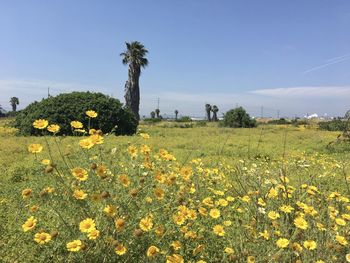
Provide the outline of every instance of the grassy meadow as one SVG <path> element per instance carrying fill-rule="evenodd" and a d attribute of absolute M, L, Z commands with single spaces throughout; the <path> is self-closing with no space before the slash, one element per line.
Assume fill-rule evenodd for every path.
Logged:
<path fill-rule="evenodd" d="M 350 262 L 350 208 L 349 145 L 326 146 L 337 138 L 339 132 L 320 131 L 314 126 L 261 125 L 256 128 L 246 129 L 221 128 L 214 123 L 209 123 L 205 126 L 195 124 L 188 125 L 166 122 L 139 125 L 139 135 L 131 136 L 98 135 L 89 147 L 79 142 L 92 136 L 63 137 L 57 136 L 24 137 L 16 136 L 14 129 L 8 127 L 9 120 L 0 120 L 0 235 L 0 262 L 7 262 L 246 262 Z M 30 153 L 27 146 L 31 144 L 39 144 L 44 148 L 36 153 Z"/>

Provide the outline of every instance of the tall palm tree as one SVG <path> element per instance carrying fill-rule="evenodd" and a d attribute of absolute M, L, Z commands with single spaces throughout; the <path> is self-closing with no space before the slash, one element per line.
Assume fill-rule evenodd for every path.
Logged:
<path fill-rule="evenodd" d="M 211 121 L 211 105 L 210 104 L 206 104 L 205 107 L 206 112 L 208 121 Z"/>
<path fill-rule="evenodd" d="M 128 79 L 125 85 L 125 95 L 124 95 L 126 103 L 126 107 L 130 108 L 133 113 L 134 113 L 135 117 L 139 120 L 139 113 L 140 95 L 139 80 L 141 73 L 141 68 L 145 68 L 148 64 L 147 58 L 145 57 L 148 52 L 149 51 L 145 49 L 144 45 L 137 41 L 131 42 L 126 42 L 126 50 L 119 55 L 122 56 L 122 63 L 129 66 L 128 73 Z"/>
<path fill-rule="evenodd" d="M 214 122 L 218 121 L 217 114 L 217 113 L 219 110 L 217 106 L 215 105 L 213 105 L 211 110 L 213 113 L 213 120 Z"/>
<path fill-rule="evenodd" d="M 151 118 L 154 119 L 156 114 L 155 113 L 153 110 L 150 114 Z"/>
<path fill-rule="evenodd" d="M 156 117 L 159 118 L 160 111 L 157 107 L 157 109 L 155 109 Z"/>
<path fill-rule="evenodd" d="M 12 111 L 15 112 L 16 112 L 17 106 L 19 103 L 19 99 L 17 97 L 13 97 L 10 99 L 10 103 L 12 107 Z"/>
<path fill-rule="evenodd" d="M 174 111 L 175 115 L 175 120 L 177 120 L 178 116 L 178 112 L 179 114 L 178 110 L 176 110 Z"/>

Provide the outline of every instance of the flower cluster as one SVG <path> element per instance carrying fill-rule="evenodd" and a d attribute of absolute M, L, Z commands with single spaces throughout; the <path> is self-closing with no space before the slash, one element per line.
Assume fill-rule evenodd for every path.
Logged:
<path fill-rule="evenodd" d="M 278 160 L 258 159 L 235 160 L 229 164 L 223 162 L 216 165 L 206 166 L 203 160 L 197 158 L 185 163 L 178 162 L 173 153 L 146 143 L 152 140 L 148 134 L 143 132 L 124 148 L 108 150 L 103 133 L 90 129 L 89 134 L 74 141 L 79 150 L 75 156 L 62 156 L 62 160 L 53 160 L 46 156 L 37 166 L 46 166 L 41 177 L 33 179 L 32 185 L 24 188 L 20 194 L 29 215 L 24 221 L 22 228 L 26 235 L 38 229 L 31 237 L 40 246 L 60 247 L 59 251 L 74 261 L 109 262 L 146 262 L 150 260 L 170 263 L 193 262 L 289 262 L 350 262 L 349 247 L 350 201 L 346 186 L 350 183 L 338 161 L 318 155 L 307 155 L 303 153 L 296 153 Z M 44 155 L 47 151 L 41 145 L 31 144 L 27 150 L 38 155 Z M 36 120 L 33 125 L 38 129 L 55 128 L 44 120 Z M 80 122 L 76 121 L 71 123 L 73 129 L 84 129 Z M 88 111 L 89 118 L 95 118 L 98 114 Z M 339 183 L 333 187 L 334 182 L 345 182 L 345 186 Z M 55 168 L 49 171 L 48 166 Z"/>

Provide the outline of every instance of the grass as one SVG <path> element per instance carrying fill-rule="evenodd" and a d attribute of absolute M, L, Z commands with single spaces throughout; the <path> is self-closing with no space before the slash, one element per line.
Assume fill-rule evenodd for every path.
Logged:
<path fill-rule="evenodd" d="M 342 262 L 349 251 L 332 243 L 334 248 L 326 247 L 335 235 L 332 223 L 327 223 L 327 235 L 321 236 L 312 220 L 326 222 L 328 205 L 338 206 L 326 199 L 331 191 L 340 191 L 349 198 L 349 190 L 344 182 L 348 173 L 349 145 L 327 147 L 328 143 L 334 141 L 339 133 L 323 131 L 311 128 L 276 125 L 263 125 L 253 129 L 238 129 L 220 128 L 211 123 L 204 127 L 193 125 L 180 126 L 164 122 L 151 125 L 143 124 L 139 126 L 140 131 L 150 135 L 150 139 L 144 141 L 138 136 L 105 136 L 103 147 L 86 154 L 77 144 L 80 138 L 72 137 L 18 137 L 7 126 L 11 120 L 0 120 L 0 138 L 2 146 L 0 150 L 0 233 L 2 237 L 0 244 L 0 253 L 4 262 L 43 262 L 48 261 L 89 262 L 143 262 L 148 258 L 139 254 L 153 244 L 170 257 L 169 243 L 179 239 L 183 245 L 182 256 L 195 262 L 202 260 L 209 262 L 233 261 L 255 257 L 256 262 L 283 262 L 300 259 L 309 262 L 316 257 L 327 262 Z M 89 166 L 95 159 L 114 174 L 128 173 L 133 189 L 143 189 L 138 195 L 139 200 L 130 199 L 130 192 L 119 185 L 117 189 L 92 177 L 86 186 L 92 194 L 98 190 L 108 189 L 109 194 L 115 192 L 120 211 L 130 223 L 125 234 L 117 234 L 118 240 L 111 240 L 115 247 L 121 241 L 131 249 L 125 257 L 119 256 L 115 259 L 104 256 L 112 252 L 99 241 L 94 245 L 87 239 L 88 248 L 85 254 L 67 254 L 62 238 L 66 236 L 75 239 L 79 237 L 66 229 L 78 225 L 77 218 L 84 219 L 76 213 L 84 209 L 79 206 L 73 209 L 73 201 L 67 194 L 68 189 L 50 174 L 43 173 L 43 166 L 38 163 L 45 158 L 51 159 L 61 170 L 56 172 L 65 176 L 70 173 L 63 161 L 68 162 L 68 166 Z M 282 178 L 291 178 L 290 187 L 295 187 L 298 194 L 290 202 L 295 209 L 303 210 L 296 203 L 301 200 L 317 209 L 321 218 L 314 219 L 305 212 L 311 228 L 305 237 L 293 224 L 293 220 L 287 215 L 275 220 L 258 217 L 252 212 L 259 208 L 253 201 L 244 201 L 246 196 L 253 200 L 257 191 L 262 198 L 270 192 L 271 186 L 265 186 L 260 179 L 265 176 L 269 180 L 278 180 L 271 184 L 278 189 L 289 186 L 288 181 L 277 182 Z M 214 223 L 205 217 L 195 223 L 197 237 L 190 241 L 171 223 L 166 215 L 175 213 L 177 208 L 173 205 L 183 199 L 182 203 L 192 209 L 198 209 L 197 203 L 210 196 L 215 199 L 215 191 L 222 191 L 236 197 L 231 209 L 218 205 L 223 217 L 234 224 L 222 239 L 211 233 Z M 21 226 L 32 213 L 28 212 L 29 207 L 40 203 L 39 217 L 52 220 L 40 226 L 48 229 L 59 228 L 60 236 L 49 248 L 38 246 L 27 234 L 23 237 Z M 140 147 L 144 142 L 152 149 L 152 153 L 156 153 L 165 148 L 178 160 L 172 164 L 158 157 L 153 160 L 155 168 L 148 170 L 141 166 L 142 160 L 130 158 L 130 146 Z M 161 225 L 171 230 L 160 237 L 144 235 L 138 244 L 130 235 L 137 228 L 138 220 L 150 213 L 155 217 L 156 225 Z M 275 246 L 280 238 L 287 238 L 291 244 L 300 237 L 300 245 L 307 237 L 317 242 L 320 250 L 298 253 Z M 179 183 L 166 185 L 144 176 L 145 173 L 157 174 L 157 170 L 165 174 L 180 173 Z M 28 200 L 21 197 L 22 189 L 29 188 L 38 194 L 43 187 L 55 187 L 57 195 L 46 199 L 35 196 Z M 99 222 L 98 228 L 110 236 L 115 235 L 115 230 L 109 230 L 107 220 L 101 213 L 92 212 L 88 214 Z M 152 195 L 153 188 L 165 190 L 165 199 L 145 205 L 144 200 Z M 277 199 L 271 198 L 266 210 L 276 211 L 287 201 L 282 195 Z M 44 144 L 45 150 L 36 156 L 28 154 L 27 146 L 32 143 Z M 181 169 L 188 166 L 203 177 L 194 178 L 189 182 Z M 257 234 L 265 229 L 269 231 L 271 237 L 264 244 Z M 66 185 L 75 188 L 84 185 L 62 176 Z M 319 201 L 309 193 L 312 185 L 317 187 Z M 88 209 L 102 209 L 101 205 L 86 202 Z M 158 255 L 154 262 L 165 262 L 165 256 Z M 146 185 L 132 180 L 139 177 L 144 178 Z M 234 253 L 221 252 L 227 247 L 234 249 Z M 348 233 L 346 229 L 339 227 L 335 232 Z M 194 195 L 187 194 L 192 188 L 197 189 Z M 205 246 L 208 252 L 201 252 L 201 245 Z M 330 255 L 335 247 L 340 251 Z M 192 231 L 186 230 L 187 235 L 194 235 Z M 250 227 L 241 229 L 243 223 Z M 84 240 L 85 236 L 80 234 L 79 239 Z M 113 148 L 117 155 L 110 154 Z M 342 213 L 347 213 L 343 209 L 337 208 Z M 200 238 L 202 230 L 206 234 Z M 255 234 L 249 229 L 254 227 Z M 109 204 L 103 200 L 103 206 Z M 192 252 L 197 247 L 199 252 Z M 260 223 L 256 226 L 258 218 Z"/>

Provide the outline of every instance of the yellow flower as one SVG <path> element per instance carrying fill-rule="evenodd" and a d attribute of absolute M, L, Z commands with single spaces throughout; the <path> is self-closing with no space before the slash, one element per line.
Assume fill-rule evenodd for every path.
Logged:
<path fill-rule="evenodd" d="M 284 205 L 279 208 L 282 212 L 287 213 L 291 213 L 294 209 L 292 206 L 288 205 Z"/>
<path fill-rule="evenodd" d="M 67 250 L 72 252 L 76 252 L 80 250 L 82 247 L 82 242 L 79 240 L 74 240 L 72 241 L 67 243 L 66 246 Z"/>
<path fill-rule="evenodd" d="M 144 133 L 140 133 L 140 136 L 144 139 L 149 139 L 150 138 L 149 134 Z"/>
<path fill-rule="evenodd" d="M 298 228 L 305 230 L 308 228 L 308 224 L 306 220 L 302 217 L 300 216 L 296 218 L 295 217 L 294 222 L 295 226 Z"/>
<path fill-rule="evenodd" d="M 125 220 L 123 218 L 119 218 L 115 220 L 115 226 L 118 231 L 120 231 L 124 230 L 125 226 Z"/>
<path fill-rule="evenodd" d="M 26 232 L 31 230 L 35 227 L 37 223 L 37 219 L 35 219 L 32 215 L 31 217 L 26 220 L 26 221 L 22 226 L 23 231 Z"/>
<path fill-rule="evenodd" d="M 288 247 L 289 243 L 289 240 L 285 238 L 279 238 L 276 242 L 277 247 L 281 248 L 285 248 Z"/>
<path fill-rule="evenodd" d="M 271 188 L 268 194 L 268 198 L 272 199 L 277 197 L 278 195 L 278 189 L 274 188 Z"/>
<path fill-rule="evenodd" d="M 160 251 L 159 248 L 158 248 L 155 246 L 150 246 L 147 250 L 147 257 L 152 257 L 156 256 L 159 252 Z"/>
<path fill-rule="evenodd" d="M 145 145 L 142 145 L 140 148 L 140 152 L 145 155 L 149 154 L 151 150 L 149 146 Z"/>
<path fill-rule="evenodd" d="M 96 229 L 95 227 L 95 223 L 93 219 L 89 218 L 86 219 L 80 222 L 79 227 L 80 231 L 84 233 L 88 233 L 91 232 L 91 231 Z"/>
<path fill-rule="evenodd" d="M 219 236 L 223 236 L 225 235 L 225 231 L 222 225 L 215 225 L 213 228 L 214 233 Z"/>
<path fill-rule="evenodd" d="M 30 144 L 28 147 L 28 151 L 31 153 L 39 153 L 43 150 L 43 146 L 40 144 Z"/>
<path fill-rule="evenodd" d="M 340 244 L 344 246 L 345 246 L 349 243 L 348 242 L 344 236 L 337 235 L 336 237 L 336 241 Z"/>
<path fill-rule="evenodd" d="M 175 241 L 171 243 L 171 247 L 172 246 L 174 250 L 179 250 L 181 247 L 181 243 L 179 241 Z"/>
<path fill-rule="evenodd" d="M 122 244 L 118 244 L 115 248 L 115 250 L 114 248 L 116 254 L 119 255 L 123 255 L 127 252 L 127 248 Z"/>
<path fill-rule="evenodd" d="M 129 146 L 128 148 L 128 152 L 132 158 L 136 158 L 137 156 L 137 148 L 134 146 Z"/>
<path fill-rule="evenodd" d="M 223 224 L 227 227 L 232 225 L 232 221 L 228 220 L 224 221 Z"/>
<path fill-rule="evenodd" d="M 101 177 L 103 178 L 103 176 L 104 178 L 107 172 L 107 168 L 103 165 L 98 165 L 98 167 L 96 169 L 96 174 Z"/>
<path fill-rule="evenodd" d="M 115 215 L 116 213 L 116 207 L 112 205 L 107 205 L 103 210 L 106 215 L 111 217 Z"/>
<path fill-rule="evenodd" d="M 178 212 L 177 213 L 173 215 L 173 219 L 174 223 L 178 224 L 176 225 L 181 225 L 185 223 L 186 219 L 186 218 L 180 211 Z"/>
<path fill-rule="evenodd" d="M 153 226 L 152 218 L 148 216 L 149 217 L 142 218 L 140 221 L 139 225 L 141 229 L 142 230 L 146 232 L 151 230 Z"/>
<path fill-rule="evenodd" d="M 214 205 L 213 202 L 212 198 L 210 197 L 206 197 L 208 198 L 203 199 L 202 203 L 207 206 L 212 207 Z"/>
<path fill-rule="evenodd" d="M 100 231 L 96 229 L 91 230 L 88 234 L 88 238 L 91 240 L 94 240 L 98 238 L 100 234 Z"/>
<path fill-rule="evenodd" d="M 95 129 L 89 129 L 89 134 L 92 135 L 97 133 L 97 130 Z"/>
<path fill-rule="evenodd" d="M 350 262 L 350 253 L 348 254 L 346 254 L 345 259 L 346 257 L 346 262 Z"/>
<path fill-rule="evenodd" d="M 83 128 L 83 124 L 79 121 L 71 121 L 70 125 L 71 125 L 72 128 L 77 129 L 82 129 Z"/>
<path fill-rule="evenodd" d="M 242 197 L 241 200 L 248 203 L 250 202 L 250 197 L 246 195 Z"/>
<path fill-rule="evenodd" d="M 33 123 L 34 128 L 41 129 L 45 129 L 48 125 L 48 121 L 44 119 L 37 119 L 39 120 L 35 120 Z"/>
<path fill-rule="evenodd" d="M 178 254 L 173 254 L 171 255 L 166 257 L 166 263 L 184 263 L 184 260 L 182 256 Z"/>
<path fill-rule="evenodd" d="M 270 211 L 268 214 L 268 217 L 273 220 L 275 220 L 279 218 L 280 217 L 279 213 L 274 211 Z"/>
<path fill-rule="evenodd" d="M 119 181 L 124 187 L 128 187 L 130 185 L 130 181 L 127 175 L 125 174 L 121 174 L 123 175 L 120 175 L 118 179 L 119 179 Z"/>
<path fill-rule="evenodd" d="M 98 115 L 95 111 L 91 110 L 89 110 L 85 112 L 88 117 L 92 118 L 96 118 Z"/>
<path fill-rule="evenodd" d="M 226 207 L 228 205 L 228 201 L 226 199 L 220 198 L 217 202 L 218 205 L 224 207 Z"/>
<path fill-rule="evenodd" d="M 94 134 L 89 136 L 89 140 L 91 140 L 92 144 L 97 145 L 103 144 L 104 140 L 103 136 L 102 136 L 98 134 Z"/>
<path fill-rule="evenodd" d="M 255 257 L 253 256 L 248 256 L 247 261 L 247 263 L 255 263 Z"/>
<path fill-rule="evenodd" d="M 56 124 L 52 124 L 48 126 L 47 129 L 48 131 L 52 133 L 56 133 L 59 132 L 60 128 L 60 126 Z"/>
<path fill-rule="evenodd" d="M 86 181 L 88 178 L 88 173 L 85 169 L 78 167 L 71 169 L 72 174 L 77 180 L 82 181 Z"/>
<path fill-rule="evenodd" d="M 210 216 L 215 219 L 219 217 L 220 217 L 220 210 L 213 208 L 215 209 L 211 209 L 209 213 Z"/>
<path fill-rule="evenodd" d="M 258 204 L 261 206 L 266 206 L 266 202 L 261 198 L 258 198 Z"/>
<path fill-rule="evenodd" d="M 234 253 L 234 249 L 230 247 L 227 247 L 224 249 L 225 253 L 229 254 L 233 254 Z"/>
<path fill-rule="evenodd" d="M 265 240 L 269 240 L 270 235 L 269 234 L 267 230 L 262 231 L 264 232 L 259 232 L 259 237 L 263 237 Z"/>
<path fill-rule="evenodd" d="M 36 233 L 34 237 L 34 241 L 42 245 L 43 244 L 44 244 L 50 241 L 51 239 L 51 235 L 47 233 L 43 232 L 39 233 Z"/>
<path fill-rule="evenodd" d="M 311 240 L 308 240 L 304 241 L 303 245 L 306 249 L 311 250 L 313 250 L 317 248 L 317 243 L 315 241 Z"/>
<path fill-rule="evenodd" d="M 154 194 L 158 200 L 162 200 L 164 197 L 164 190 L 160 188 L 156 188 L 154 191 Z"/>
<path fill-rule="evenodd" d="M 48 159 L 43 159 L 41 162 L 41 164 L 46 165 L 48 165 L 52 162 Z"/>
<path fill-rule="evenodd" d="M 94 145 L 91 139 L 89 138 L 85 139 L 83 139 L 79 141 L 79 145 L 83 148 L 85 149 L 89 149 L 93 147 Z"/>
<path fill-rule="evenodd" d="M 346 225 L 346 221 L 344 219 L 340 218 L 336 218 L 335 221 L 337 225 L 344 226 Z"/>
<path fill-rule="evenodd" d="M 76 199 L 81 200 L 85 199 L 87 196 L 87 194 L 82 190 L 74 190 L 74 191 L 73 195 Z"/>
<path fill-rule="evenodd" d="M 32 212 L 37 212 L 39 210 L 39 206 L 37 205 L 33 205 L 32 208 L 31 206 L 29 210 Z"/>
<path fill-rule="evenodd" d="M 22 197 L 23 199 L 27 199 L 31 196 L 32 192 L 32 189 L 28 188 L 27 188 L 23 190 L 22 193 Z"/>

